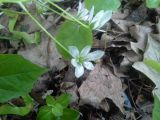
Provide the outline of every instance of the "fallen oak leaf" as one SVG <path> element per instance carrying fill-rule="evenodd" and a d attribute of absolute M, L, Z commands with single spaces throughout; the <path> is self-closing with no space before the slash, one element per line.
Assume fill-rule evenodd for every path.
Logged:
<path fill-rule="evenodd" d="M 108 67 L 104 66 L 102 66 L 99 64 L 98 63 L 95 67 L 95 68 L 90 74 L 86 80 L 87 81 L 84 81 L 78 90 L 80 95 L 80 103 L 81 105 L 85 104 L 89 104 L 95 106 L 93 107 L 99 108 L 102 101 L 106 98 L 107 98 L 111 99 L 116 106 L 123 112 L 123 106 L 124 100 L 122 96 L 123 91 L 122 86 L 121 80 L 114 75 L 113 74 Z"/>

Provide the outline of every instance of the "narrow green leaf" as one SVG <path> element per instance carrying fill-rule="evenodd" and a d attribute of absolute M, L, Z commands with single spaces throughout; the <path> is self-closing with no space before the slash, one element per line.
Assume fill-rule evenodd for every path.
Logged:
<path fill-rule="evenodd" d="M 32 0 L 0 0 L 0 3 L 13 3 L 24 2 L 28 2 Z"/>
<path fill-rule="evenodd" d="M 86 28 L 76 23 L 69 21 L 65 21 L 60 27 L 60 28 L 57 33 L 56 38 L 67 50 L 69 46 L 75 46 L 80 50 L 82 50 L 85 46 L 90 45 L 91 47 L 93 40 L 92 30 L 90 28 Z M 64 51 L 61 47 L 57 45 L 57 47 L 60 53 L 61 53 L 64 58 L 69 59 L 70 57 L 70 55 Z"/>
<path fill-rule="evenodd" d="M 18 55 L 8 54 L 0 54 L 0 103 L 5 102 L 14 98 L 16 98 L 20 96 L 23 96 L 29 93 L 31 90 L 33 86 L 33 85 L 40 75 L 47 71 L 47 70 L 36 65 Z"/>
<path fill-rule="evenodd" d="M 88 10 L 89 10 L 93 7 L 91 6 L 94 6 L 95 10 L 96 13 L 100 11 L 101 10 L 116 10 L 120 7 L 120 3 L 121 4 L 119 0 L 85 0 L 85 4 Z"/>
<path fill-rule="evenodd" d="M 0 115 L 13 114 L 23 116 L 27 115 L 31 110 L 32 109 L 34 104 L 32 98 L 28 95 L 27 95 L 23 97 L 25 105 L 24 107 L 18 107 L 13 105 L 7 104 L 1 105 L 0 108 Z"/>

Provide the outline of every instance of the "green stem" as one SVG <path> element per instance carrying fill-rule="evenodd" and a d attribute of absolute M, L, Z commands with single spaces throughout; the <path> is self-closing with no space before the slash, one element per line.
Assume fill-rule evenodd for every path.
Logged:
<path fill-rule="evenodd" d="M 23 4 L 24 3 L 19 2 L 19 4 L 23 9 L 31 18 L 45 33 L 58 45 L 63 49 L 69 54 L 71 53 L 58 41 L 43 27 L 36 19 L 32 16 Z"/>
<path fill-rule="evenodd" d="M 47 6 L 44 5 L 40 2 L 36 1 L 37 3 L 37 4 L 41 5 L 41 6 L 46 8 L 51 11 L 59 15 L 60 16 L 61 16 L 66 19 L 71 20 L 66 16 L 62 14 L 64 13 L 60 13 Z"/>
<path fill-rule="evenodd" d="M 64 13 L 70 17 L 75 21 L 81 25 L 86 28 L 88 28 L 88 26 L 83 23 L 70 14 L 57 5 L 54 3 L 48 0 L 47 1 L 47 2 L 55 7 L 60 10 Z"/>
<path fill-rule="evenodd" d="M 0 36 L 0 40 L 17 40 L 12 37 L 4 36 Z"/>
<path fill-rule="evenodd" d="M 20 12 L 13 10 L 6 9 L 0 8 L 0 10 L 7 13 L 8 12 L 18 14 L 22 14 L 26 15 L 26 13 L 22 12 Z"/>

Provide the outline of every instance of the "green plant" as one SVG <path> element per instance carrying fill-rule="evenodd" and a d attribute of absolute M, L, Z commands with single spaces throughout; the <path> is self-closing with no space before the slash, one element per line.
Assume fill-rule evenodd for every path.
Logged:
<path fill-rule="evenodd" d="M 15 105 L 10 103 L 6 103 L 0 106 L 0 115 L 14 114 L 17 115 L 24 116 L 28 114 L 33 108 L 34 104 L 33 99 L 28 95 L 24 95 L 26 96 L 22 96 L 25 106 L 23 106 L 19 107 Z"/>
<path fill-rule="evenodd" d="M 37 118 L 37 120 L 77 120 L 79 119 L 79 115 L 80 115 L 78 111 L 74 110 L 75 109 L 68 108 L 68 106 L 71 101 L 71 96 L 68 94 L 64 94 L 60 96 L 55 99 L 51 96 L 47 96 L 46 99 L 46 105 L 41 107 L 39 110 Z"/>
<path fill-rule="evenodd" d="M 10 17 L 8 28 L 12 35 L 13 36 L 0 36 L 0 38 L 12 40 L 23 39 L 23 41 L 31 44 L 34 43 L 38 43 L 40 38 L 40 32 L 34 33 L 34 37 L 25 32 L 15 30 L 15 25 L 16 27 L 17 20 L 20 15 L 28 15 L 41 29 L 43 31 L 54 41 L 59 51 L 64 59 L 70 60 L 77 59 L 77 57 L 83 57 L 76 53 L 76 57 L 72 55 L 73 51 L 71 52 L 69 48 L 74 47 L 79 51 L 83 51 L 89 45 L 88 53 L 93 43 L 93 34 L 94 30 L 104 31 L 101 29 L 107 21 L 111 19 L 112 14 L 112 10 L 116 10 L 120 5 L 119 0 L 113 0 L 115 1 L 107 0 L 85 0 L 83 4 L 87 4 L 83 6 L 83 10 L 80 11 L 81 3 L 79 5 L 79 11 L 75 17 L 57 5 L 55 2 L 59 2 L 62 0 L 0 0 L 0 3 L 14 3 L 19 5 L 23 10 L 22 12 L 5 9 L 0 8 L 0 10 L 4 12 L 4 14 Z M 0 55 L 0 103 L 3 103 L 0 107 L 0 114 L 4 115 L 5 114 L 10 114 L 25 115 L 29 113 L 33 106 L 33 101 L 28 94 L 31 90 L 34 84 L 38 77 L 47 71 L 46 69 L 33 64 L 25 59 L 18 55 L 12 55 Z M 73 109 L 67 108 L 70 102 L 70 95 L 66 94 L 54 99 L 50 96 L 47 97 L 46 100 L 47 105 L 40 108 L 37 118 L 39 120 L 51 120 L 55 119 L 68 120 L 77 120 L 79 117 L 79 113 Z M 26 7 L 26 4 L 29 4 L 33 2 L 36 4 L 38 12 L 42 15 L 48 10 L 57 14 L 65 18 L 66 19 L 61 25 L 57 34 L 54 36 L 45 29 L 43 25 L 38 21 L 34 15 L 32 15 Z M 26 106 L 18 107 L 9 103 L 5 104 L 4 103 L 7 102 L 14 98 L 19 98 L 20 96 L 23 98 L 25 105 Z M 100 58 L 105 53 L 101 51 L 100 53 L 104 53 L 99 56 L 93 59 L 90 53 L 83 56 L 85 59 L 80 65 L 87 61 L 93 69 L 93 65 L 90 61 L 94 61 Z M 106 5 L 98 6 L 103 1 Z M 81 76 L 83 73 L 82 71 L 77 77 Z M 75 62 L 79 65 L 79 60 Z M 1 24 L 0 29 L 4 28 Z M 53 7 L 59 10 L 57 12 Z M 88 58 L 89 54 L 92 58 Z"/>
<path fill-rule="evenodd" d="M 9 114 L 25 115 L 30 112 L 31 108 L 32 110 L 33 103 L 32 99 L 28 96 L 28 94 L 31 90 L 38 77 L 47 71 L 47 69 L 40 67 L 34 64 L 18 55 L 8 54 L 0 54 L 0 103 L 4 103 L 6 104 L 0 106 L 0 115 Z M 22 107 L 16 107 L 15 105 L 7 104 L 4 102 L 6 102 L 14 98 L 16 98 L 21 97 L 21 95 L 23 99 L 26 106 Z"/>
<path fill-rule="evenodd" d="M 92 0 L 85 0 L 83 4 L 85 3 L 87 8 L 92 10 L 88 11 L 85 7 L 84 5 L 82 8 L 82 3 L 79 4 L 79 6 L 78 15 L 74 17 L 74 16 L 64 10 L 56 4 L 54 2 L 56 1 L 44 0 L 34 0 L 36 1 L 28 0 L 17 0 L 13 2 L 14 1 L 6 0 L 1 0 L 0 2 L 16 3 L 20 5 L 21 7 L 42 30 L 56 43 L 58 49 L 61 54 L 65 59 L 70 60 L 71 56 L 68 47 L 70 46 L 74 46 L 78 48 L 78 50 L 81 50 L 87 46 L 87 45 L 92 46 L 93 41 L 93 35 L 92 30 L 100 30 L 101 32 L 100 28 L 111 18 L 112 14 L 112 10 L 113 10 L 117 9 L 120 5 L 120 4 L 119 0 L 113 0 L 115 1 L 107 0 L 98 1 Z M 33 15 L 27 10 L 23 2 L 34 2 L 39 5 L 52 11 L 59 15 L 62 15 L 62 17 L 67 18 L 67 22 L 66 20 L 61 26 L 58 32 L 55 36 L 55 37 L 49 33 Z M 25 37 L 26 40 L 31 43 L 37 41 L 38 35 L 39 34 L 35 34 L 35 40 L 29 41 L 30 40 L 31 40 L 28 35 L 22 32 L 18 32 L 13 30 L 16 22 L 16 19 L 12 19 L 14 20 L 9 23 L 11 23 L 9 26 L 11 32 L 15 34 L 15 36 L 20 37 Z M 59 11 L 63 12 L 63 15 L 60 13 L 49 7 L 52 6 L 59 10 Z M 105 6 L 98 5 L 102 2 L 106 3 L 106 6 Z M 71 34 L 74 32 L 73 36 Z M 79 9 L 84 8 L 81 10 Z M 93 9 L 90 8 L 92 7 Z"/>

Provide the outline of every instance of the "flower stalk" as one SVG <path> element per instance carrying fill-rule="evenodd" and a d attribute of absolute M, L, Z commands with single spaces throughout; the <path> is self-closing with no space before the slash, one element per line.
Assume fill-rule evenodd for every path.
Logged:
<path fill-rule="evenodd" d="M 71 18 L 76 22 L 83 26 L 83 27 L 87 28 L 90 27 L 86 25 L 79 20 L 77 19 L 73 16 L 64 10 L 60 7 L 54 3 L 48 0 L 47 1 L 48 3 L 60 10 Z"/>
<path fill-rule="evenodd" d="M 38 21 L 32 16 L 23 4 L 22 2 L 19 2 L 19 4 L 22 8 L 31 18 L 45 33 L 58 45 L 68 53 L 70 54 L 70 52 L 57 40 L 56 39 L 56 38 L 51 35 Z"/>

